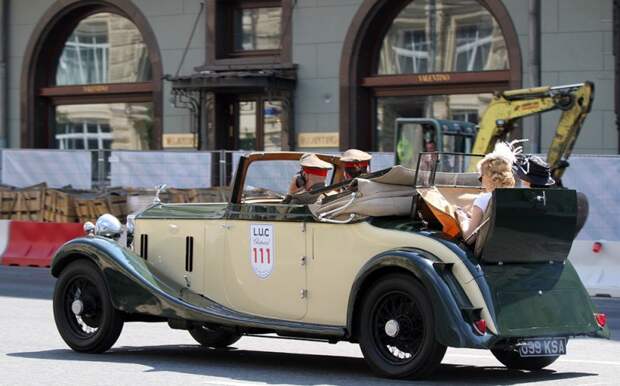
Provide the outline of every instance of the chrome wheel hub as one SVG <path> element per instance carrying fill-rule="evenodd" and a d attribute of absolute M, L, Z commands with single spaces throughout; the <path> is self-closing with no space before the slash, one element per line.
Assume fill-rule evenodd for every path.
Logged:
<path fill-rule="evenodd" d="M 400 328 L 398 321 L 392 319 L 388 321 L 387 321 L 385 325 L 385 331 L 386 335 L 392 338 L 396 337 L 398 335 Z"/>
<path fill-rule="evenodd" d="M 78 299 L 77 299 L 73 301 L 71 305 L 71 311 L 76 315 L 80 315 L 83 311 L 84 309 L 84 305 L 82 301 Z"/>

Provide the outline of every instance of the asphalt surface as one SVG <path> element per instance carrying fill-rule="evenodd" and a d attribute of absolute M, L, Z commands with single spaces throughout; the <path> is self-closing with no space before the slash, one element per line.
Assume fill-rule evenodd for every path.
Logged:
<path fill-rule="evenodd" d="M 611 341 L 588 339 L 574 339 L 569 342 L 568 353 L 544 371 L 534 373 L 506 370 L 487 350 L 449 349 L 438 372 L 430 380 L 419 382 L 386 380 L 374 377 L 367 367 L 357 345 L 342 343 L 331 345 L 326 343 L 252 337 L 244 337 L 231 348 L 226 350 L 205 349 L 197 345 L 187 332 L 169 329 L 166 324 L 126 323 L 121 337 L 112 350 L 102 355 L 77 354 L 69 349 L 58 335 L 54 324 L 50 300 L 54 282 L 46 269 L 0 267 L 0 385 L 82 384 L 95 385 L 195 385 L 323 385 L 462 384 L 489 385 L 496 384 L 519 385 L 620 385 L 620 341 Z M 606 313 L 616 339 L 620 338 L 620 299 L 595 299 L 600 311 Z"/>

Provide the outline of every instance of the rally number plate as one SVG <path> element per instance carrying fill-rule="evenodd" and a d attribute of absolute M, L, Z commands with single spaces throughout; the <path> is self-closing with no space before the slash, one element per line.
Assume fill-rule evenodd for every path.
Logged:
<path fill-rule="evenodd" d="M 566 355 L 566 350 L 567 338 L 537 338 L 535 339 L 529 339 L 520 341 L 518 346 L 519 348 L 519 353 L 521 357 L 536 357 L 551 356 Z"/>

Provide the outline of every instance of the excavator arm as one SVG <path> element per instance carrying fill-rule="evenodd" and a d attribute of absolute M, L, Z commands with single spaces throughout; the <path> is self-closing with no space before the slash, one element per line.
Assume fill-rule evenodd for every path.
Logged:
<path fill-rule="evenodd" d="M 553 87 L 547 86 L 534 88 L 513 90 L 497 93 L 481 119 L 480 126 L 472 152 L 476 154 L 485 154 L 491 152 L 496 142 L 505 139 L 512 129 L 514 120 L 557 109 L 562 110 L 562 114 L 548 153 L 547 161 L 552 169 L 554 178 L 559 181 L 567 164 L 566 160 L 570 155 L 585 119 L 590 110 L 593 99 L 594 86 L 590 81 L 585 83 Z"/>
<path fill-rule="evenodd" d="M 560 182 L 566 167 L 568 166 L 567 160 L 571 154 L 584 122 L 591 109 L 594 96 L 594 85 L 590 82 L 586 82 L 572 94 L 572 103 L 570 109 L 564 111 L 561 117 L 554 136 L 548 151 L 547 160 L 552 170 L 553 177 L 556 181 Z"/>

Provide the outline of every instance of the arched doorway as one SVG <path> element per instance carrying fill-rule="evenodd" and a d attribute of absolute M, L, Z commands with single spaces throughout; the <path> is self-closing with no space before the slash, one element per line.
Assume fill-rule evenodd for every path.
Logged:
<path fill-rule="evenodd" d="M 49 8 L 33 32 L 26 50 L 21 79 L 21 147 L 75 149 L 122 149 L 141 150 L 161 148 L 162 68 L 158 45 L 146 19 L 131 2 L 119 0 L 91 1 L 70 0 L 57 2 Z"/>
<path fill-rule="evenodd" d="M 521 56 L 517 34 L 509 14 L 500 0 L 365 0 L 356 14 L 348 31 L 343 48 L 340 72 L 340 145 L 342 149 L 351 147 L 379 151 L 393 151 L 393 123 L 395 118 L 404 117 L 410 118 L 430 116 L 437 118 L 475 121 L 490 99 L 493 91 L 521 87 Z"/>

